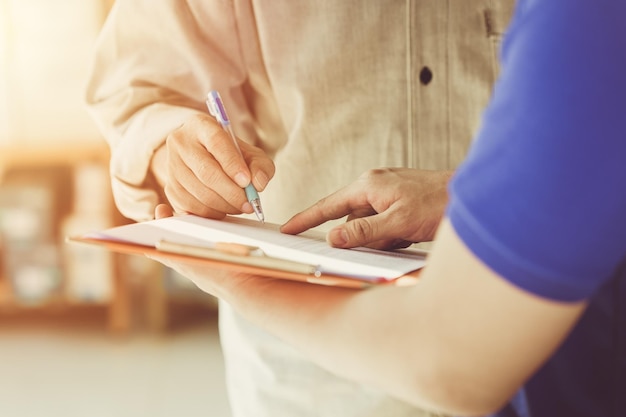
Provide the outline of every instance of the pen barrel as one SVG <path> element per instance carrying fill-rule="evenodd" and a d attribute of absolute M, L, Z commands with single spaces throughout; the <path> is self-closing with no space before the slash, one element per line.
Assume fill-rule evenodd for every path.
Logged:
<path fill-rule="evenodd" d="M 249 185 L 245 187 L 245 193 L 248 200 L 251 204 L 254 200 L 259 200 L 260 202 L 260 198 L 257 191 L 251 182 Z"/>
<path fill-rule="evenodd" d="M 242 159 L 246 160 L 245 159 L 241 150 L 237 139 L 231 126 L 230 122 L 227 123 L 222 125 L 229 135 L 234 145 Z"/>

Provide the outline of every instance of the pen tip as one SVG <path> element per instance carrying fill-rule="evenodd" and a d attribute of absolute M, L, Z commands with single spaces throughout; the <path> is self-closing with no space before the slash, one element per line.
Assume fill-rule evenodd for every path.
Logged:
<path fill-rule="evenodd" d="M 253 209 L 258 219 L 263 223 L 265 222 L 265 218 L 262 210 L 261 207 L 259 199 L 258 198 L 251 201 Z"/>

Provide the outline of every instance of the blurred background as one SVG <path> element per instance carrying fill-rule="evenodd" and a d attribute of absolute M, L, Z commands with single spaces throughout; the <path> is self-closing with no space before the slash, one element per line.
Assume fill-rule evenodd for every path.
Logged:
<path fill-rule="evenodd" d="M 108 148 L 85 111 L 83 95 L 93 44 L 114 0 L 0 0 L 0 417 L 101 416 L 230 416 L 223 381 L 224 373 L 217 329 L 217 302 L 171 270 L 142 257 L 113 254 L 97 247 L 65 243 L 65 237 L 129 222 L 116 211 L 108 186 Z"/>

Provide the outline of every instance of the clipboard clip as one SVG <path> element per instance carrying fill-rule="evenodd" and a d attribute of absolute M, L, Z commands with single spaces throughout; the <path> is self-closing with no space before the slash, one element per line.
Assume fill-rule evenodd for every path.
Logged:
<path fill-rule="evenodd" d="M 319 266 L 267 256 L 261 248 L 242 244 L 226 242 L 216 242 L 209 245 L 211 246 L 199 246 L 179 243 L 161 240 L 156 243 L 156 249 L 160 251 L 172 253 L 194 257 L 203 258 L 263 268 L 310 275 L 317 277 L 321 277 L 321 272 Z"/>

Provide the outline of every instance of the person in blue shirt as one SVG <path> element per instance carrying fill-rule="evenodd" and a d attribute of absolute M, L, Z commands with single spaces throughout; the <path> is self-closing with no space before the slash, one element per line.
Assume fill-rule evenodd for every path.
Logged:
<path fill-rule="evenodd" d="M 626 2 L 617 0 L 520 0 L 502 48 L 502 72 L 470 153 L 449 184 L 449 201 L 445 212 L 432 217 L 439 225 L 433 248 L 418 284 L 411 287 L 383 287 L 360 291 L 222 273 L 183 264 L 169 264 L 185 274 L 206 291 L 225 299 L 244 315 L 287 341 L 324 367 L 340 375 L 384 389 L 392 395 L 425 408 L 456 415 L 495 415 L 503 417 L 626 417 L 626 23 Z M 418 208 L 447 199 L 442 193 L 430 195 L 413 193 L 420 173 L 409 169 L 376 169 L 294 217 L 281 228 L 286 233 L 298 233 L 328 220 L 348 216 L 349 221 L 329 231 L 328 242 L 338 248 L 422 241 L 430 228 L 412 221 Z M 170 207 L 157 207 L 158 217 L 171 214 Z"/>

